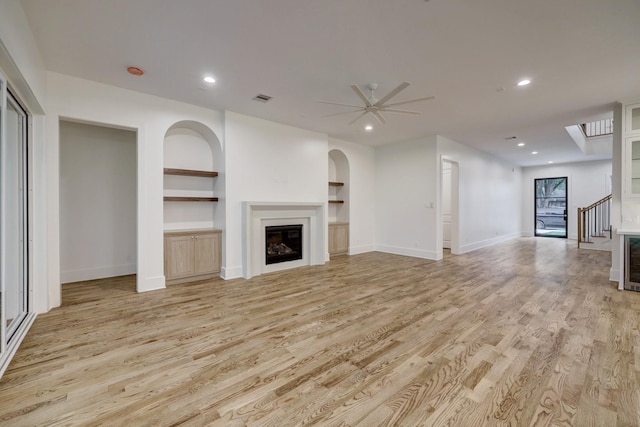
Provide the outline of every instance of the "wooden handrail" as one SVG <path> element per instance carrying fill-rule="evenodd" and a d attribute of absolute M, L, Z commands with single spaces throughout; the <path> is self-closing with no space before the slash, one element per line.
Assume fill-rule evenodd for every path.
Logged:
<path fill-rule="evenodd" d="M 604 203 L 612 198 L 612 194 L 609 195 L 593 203 L 587 207 L 583 208 L 578 208 L 579 211 L 585 211 L 593 208 L 599 205 Z"/>
<path fill-rule="evenodd" d="M 586 207 L 577 209 L 578 216 L 577 221 L 577 240 L 578 248 L 580 248 L 580 242 L 586 242 L 591 243 L 593 235 L 599 235 L 604 231 L 608 230 L 611 234 L 610 213 L 610 204 L 607 210 L 603 213 L 602 209 L 595 209 L 612 200 L 612 195 L 610 194 Z M 590 228 L 594 224 L 595 234 L 592 234 Z M 608 223 L 606 226 L 602 221 L 603 217 Z M 589 212 L 593 210 L 594 220 Z M 599 213 L 601 217 L 599 221 L 596 219 Z"/>

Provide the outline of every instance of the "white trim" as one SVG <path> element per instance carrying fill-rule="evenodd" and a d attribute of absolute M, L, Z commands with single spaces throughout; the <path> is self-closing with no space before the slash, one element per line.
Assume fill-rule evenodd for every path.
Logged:
<path fill-rule="evenodd" d="M 478 242 L 462 246 L 460 249 L 460 254 L 469 252 L 486 247 L 501 243 L 521 237 L 522 233 L 515 232 L 510 234 L 504 235 Z"/>
<path fill-rule="evenodd" d="M 349 255 L 353 255 L 371 252 L 375 251 L 376 249 L 375 245 L 371 244 L 372 245 L 351 246 L 350 247 L 348 253 Z"/>
<path fill-rule="evenodd" d="M 12 340 L 6 347 L 4 352 L 0 356 L 0 378 L 1 378 L 17 351 L 21 343 L 26 336 L 36 317 L 36 313 L 28 313 L 21 323 L 19 327 L 15 332 Z"/>
<path fill-rule="evenodd" d="M 417 249 L 398 247 L 387 245 L 376 245 L 376 250 L 380 252 L 406 256 L 425 259 L 434 260 L 438 260 L 438 252 Z"/>
<path fill-rule="evenodd" d="M 113 277 L 136 274 L 137 264 L 123 264 L 125 265 L 108 266 L 84 269 L 70 270 L 61 272 L 61 283 L 68 283 L 102 278 Z"/>
<path fill-rule="evenodd" d="M 229 280 L 243 277 L 243 267 L 241 266 L 237 266 L 233 267 L 222 267 L 220 277 L 225 280 Z"/>

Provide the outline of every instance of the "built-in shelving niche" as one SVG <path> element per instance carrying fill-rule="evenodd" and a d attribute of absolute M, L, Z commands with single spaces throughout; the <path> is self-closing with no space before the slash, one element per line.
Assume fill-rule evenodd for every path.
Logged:
<path fill-rule="evenodd" d="M 164 180 L 163 184 L 164 216 L 164 230 L 199 229 L 224 228 L 224 209 L 219 206 L 219 200 L 224 197 L 224 183 L 220 175 L 223 168 L 221 144 L 212 130 L 199 122 L 183 121 L 175 124 L 165 133 L 164 144 Z"/>
<path fill-rule="evenodd" d="M 329 151 L 328 158 L 328 174 L 329 178 L 328 187 L 328 221 L 329 245 L 328 252 L 332 255 L 336 255 L 348 253 L 349 243 L 350 201 L 350 176 L 348 159 L 342 151 L 336 149 Z"/>

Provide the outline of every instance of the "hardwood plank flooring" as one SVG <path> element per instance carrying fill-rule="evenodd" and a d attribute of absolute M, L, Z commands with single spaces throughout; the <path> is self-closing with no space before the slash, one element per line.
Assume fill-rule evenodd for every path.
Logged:
<path fill-rule="evenodd" d="M 558 239 L 522 238 L 467 254 L 431 261 L 380 253 L 337 257 L 328 264 L 263 275 L 249 280 L 217 280 L 171 286 L 165 290 L 136 294 L 133 276 L 64 285 L 63 306 L 38 317 L 0 383 L 0 426 L 275 426 L 640 426 L 640 292 L 619 292 L 609 280 L 610 253 L 577 250 L 574 242 Z"/>

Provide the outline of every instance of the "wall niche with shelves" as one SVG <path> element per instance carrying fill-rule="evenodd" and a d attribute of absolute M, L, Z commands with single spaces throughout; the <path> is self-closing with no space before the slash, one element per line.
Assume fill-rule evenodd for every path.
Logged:
<path fill-rule="evenodd" d="M 329 179 L 328 186 L 328 251 L 330 256 L 347 254 L 349 247 L 350 200 L 349 164 L 347 158 L 343 152 L 333 148 L 328 155 L 328 175 Z"/>
<path fill-rule="evenodd" d="M 182 121 L 171 126 L 164 136 L 164 179 L 163 183 L 164 217 L 164 229 L 168 230 L 222 228 L 224 223 L 223 210 L 219 208 L 219 200 L 224 197 L 224 186 L 221 175 L 223 167 L 221 145 L 218 139 L 211 129 L 201 123 L 192 121 Z"/>
<path fill-rule="evenodd" d="M 224 198 L 223 164 L 221 145 L 219 140 L 211 129 L 201 123 L 190 121 L 182 121 L 171 126 L 164 136 L 163 196 L 165 271 L 165 278 L 168 284 L 181 283 L 215 276 L 221 270 L 222 248 L 222 230 L 224 226 L 224 208 L 219 204 Z"/>

